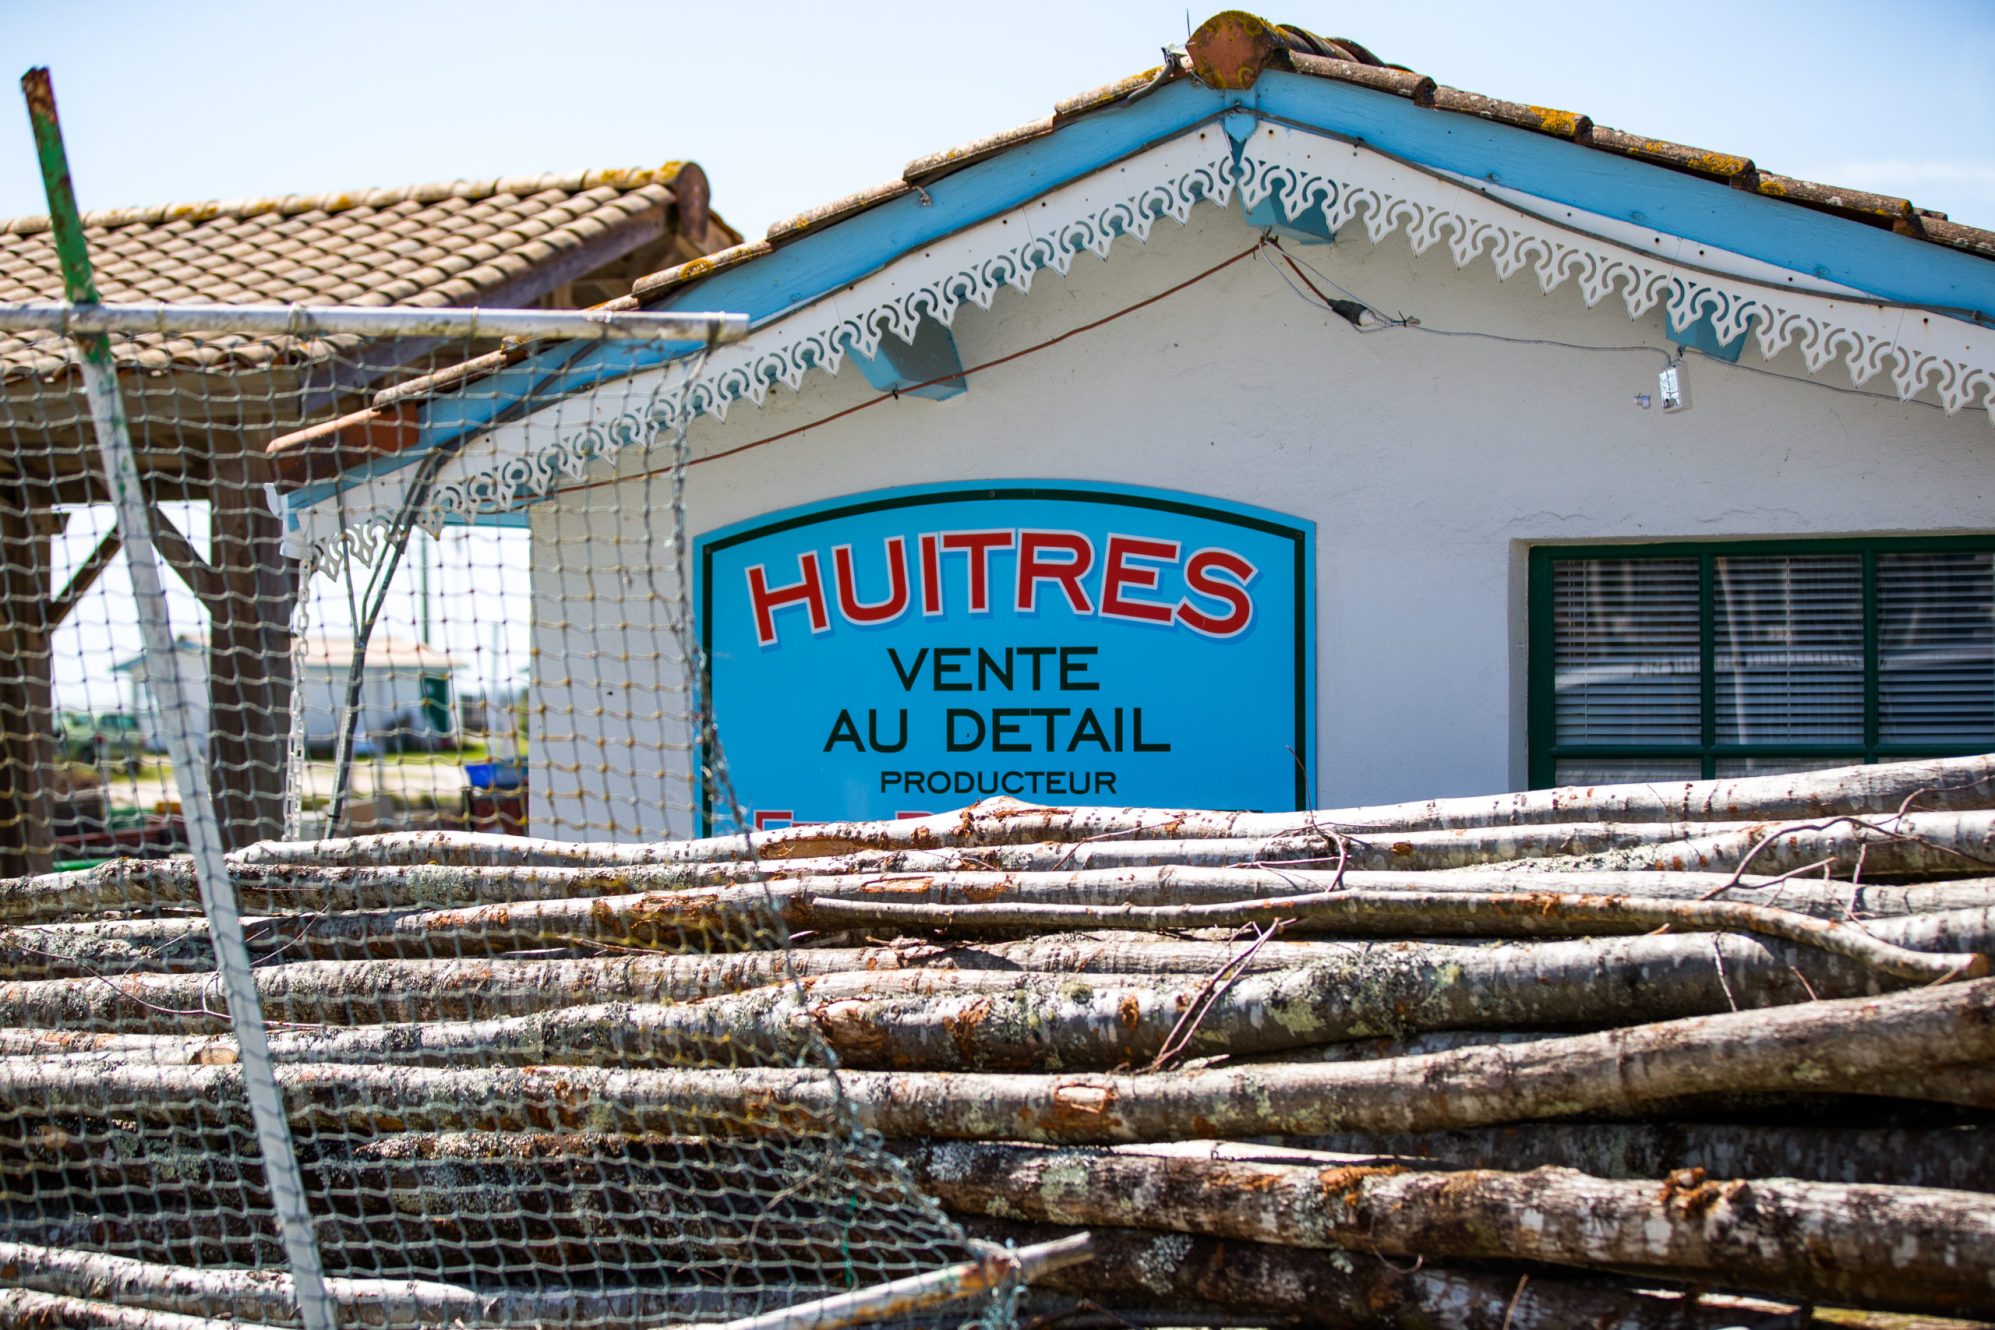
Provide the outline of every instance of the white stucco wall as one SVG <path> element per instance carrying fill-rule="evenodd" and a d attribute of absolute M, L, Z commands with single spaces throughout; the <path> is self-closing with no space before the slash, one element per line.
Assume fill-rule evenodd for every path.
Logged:
<path fill-rule="evenodd" d="M 1500 285 L 1483 261 L 1459 272 L 1440 246 L 1418 258 L 1399 234 L 1374 247 L 1360 237 L 1295 251 L 1375 307 L 1418 317 L 1427 330 L 1363 334 L 1298 298 L 1262 258 L 1252 258 L 1102 328 L 972 377 L 969 393 L 945 402 L 904 398 L 692 470 L 688 501 L 696 533 L 798 504 L 895 485 L 1003 478 L 1079 479 L 1169 488 L 1291 512 L 1317 523 L 1317 798 L 1325 805 L 1512 789 L 1525 782 L 1525 555 L 1533 543 L 1985 531 L 1995 476 L 1995 435 L 1985 415 L 1849 394 L 1840 371 L 1802 383 L 1804 368 L 1793 352 L 1768 365 L 1748 346 L 1741 369 L 1691 358 L 1692 410 L 1668 415 L 1634 406 L 1634 393 L 1653 390 L 1666 338 L 1661 310 L 1632 322 L 1616 297 L 1589 311 L 1572 283 L 1545 297 L 1527 273 Z M 533 510 L 538 701 L 534 818 L 540 832 L 603 835 L 609 807 L 617 835 L 656 834 L 659 791 L 683 806 L 689 791 L 656 773 L 678 768 L 682 705 L 669 647 L 631 572 L 655 557 L 658 589 L 671 593 L 663 520 L 646 552 L 637 481 L 553 500 Z M 952 330 L 969 366 L 1033 345 L 1151 296 L 1253 245 L 1256 233 L 1233 211 L 1201 206 L 1187 227 L 1160 221 L 1146 246 L 1120 240 L 1106 263 L 1082 255 L 1068 279 L 1042 273 L 1027 296 L 1006 290 L 988 312 L 966 307 Z M 694 426 L 696 454 L 711 455 L 793 429 L 875 396 L 851 368 Z M 1437 335 L 1445 329 L 1653 351 L 1590 351 Z"/>

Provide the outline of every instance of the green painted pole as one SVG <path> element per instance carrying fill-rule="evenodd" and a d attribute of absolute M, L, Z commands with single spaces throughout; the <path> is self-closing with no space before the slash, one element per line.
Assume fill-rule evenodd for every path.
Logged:
<path fill-rule="evenodd" d="M 160 710 L 222 988 L 238 1046 L 243 1091 L 251 1111 L 272 1200 L 292 1273 L 299 1312 L 306 1330 L 333 1330 L 333 1317 L 288 1122 L 270 1060 L 266 1030 L 215 813 L 205 757 L 185 723 L 187 711 L 139 466 L 130 437 L 106 334 L 71 334 L 82 356 L 82 379 L 95 430 L 105 482 L 115 507 L 149 667 L 149 687 Z M 71 305 L 101 304 L 74 193 L 48 70 L 36 67 L 21 79 L 34 134 L 66 296 Z"/>

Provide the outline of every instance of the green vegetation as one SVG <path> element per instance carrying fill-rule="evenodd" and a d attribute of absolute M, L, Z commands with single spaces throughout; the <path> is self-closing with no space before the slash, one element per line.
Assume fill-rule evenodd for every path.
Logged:
<path fill-rule="evenodd" d="M 469 740 L 456 747 L 427 752 L 421 751 L 410 751 L 389 755 L 383 760 L 390 765 L 457 765 L 467 761 L 483 761 L 489 756 L 487 745 L 483 741 Z"/>

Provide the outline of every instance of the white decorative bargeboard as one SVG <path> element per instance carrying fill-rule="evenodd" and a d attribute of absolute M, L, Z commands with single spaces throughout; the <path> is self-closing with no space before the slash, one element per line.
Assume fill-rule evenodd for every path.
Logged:
<path fill-rule="evenodd" d="M 887 336 L 911 343 L 924 317 L 948 326 L 966 304 L 986 309 L 1005 286 L 1027 291 L 1042 269 L 1065 275 L 1082 252 L 1106 259 L 1119 236 L 1145 242 L 1157 220 L 1184 222 L 1200 204 L 1252 208 L 1271 197 L 1291 221 L 1314 211 L 1330 234 L 1361 234 L 1375 244 L 1402 230 L 1416 255 L 1443 245 L 1459 269 L 1482 268 L 1502 282 L 1528 270 L 1547 294 L 1573 282 L 1588 307 L 1615 296 L 1634 320 L 1662 305 L 1677 328 L 1707 317 L 1723 342 L 1748 333 L 1769 360 L 1795 347 L 1810 374 L 1840 364 L 1858 386 L 1884 375 L 1901 399 L 1927 393 L 1951 414 L 1979 403 L 1995 423 L 1995 332 L 1941 313 L 1817 288 L 1824 284 L 1677 237 L 1649 253 L 1626 241 L 1629 224 L 1560 206 L 1561 221 L 1507 201 L 1502 190 L 1432 172 L 1340 138 L 1258 121 L 1238 142 L 1218 120 L 1151 147 L 1015 209 L 894 259 L 870 276 L 767 320 L 743 341 L 716 349 L 690 389 L 680 365 L 652 369 L 594 389 L 586 409 L 572 398 L 484 432 L 441 468 L 418 520 L 427 529 L 517 509 L 581 478 L 586 467 L 648 443 L 681 409 L 722 418 L 739 399 L 760 405 L 777 383 L 797 392 L 811 371 L 837 373 L 849 352 L 873 357 Z M 417 467 L 345 483 L 340 493 L 291 510 L 291 550 L 311 567 L 331 573 L 348 557 L 370 561 Z M 1681 256 L 1694 247 L 1705 257 L 1693 264 Z"/>

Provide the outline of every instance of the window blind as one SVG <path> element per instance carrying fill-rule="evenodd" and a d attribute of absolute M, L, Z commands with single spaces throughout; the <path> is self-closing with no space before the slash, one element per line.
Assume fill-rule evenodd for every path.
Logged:
<path fill-rule="evenodd" d="M 1580 550 L 1549 546 L 1532 552 L 1531 777 L 1534 784 L 1657 780 L 1802 770 L 1858 762 L 1995 750 L 1995 537 L 1969 537 L 1641 546 Z"/>
<path fill-rule="evenodd" d="M 1716 741 L 1721 744 L 1781 743 L 1861 745 L 1864 741 L 1864 696 L 1865 674 L 1863 565 L 1861 555 L 1720 557 L 1714 561 L 1713 602 Z"/>
<path fill-rule="evenodd" d="M 1995 553 L 1970 551 L 1879 554 L 1877 570 L 1879 630 L 1879 737 L 1886 743 L 1995 744 Z"/>
<path fill-rule="evenodd" d="M 1695 559 L 1600 559 L 1559 562 L 1554 571 L 1556 733 L 1557 743 L 1620 746 L 1667 743 L 1700 743 L 1700 670 L 1699 565 Z"/>

